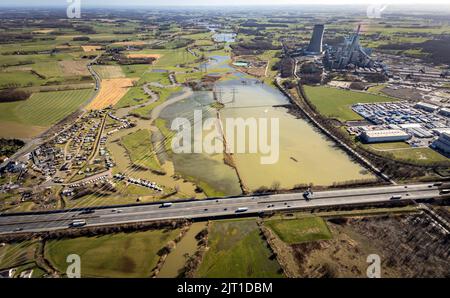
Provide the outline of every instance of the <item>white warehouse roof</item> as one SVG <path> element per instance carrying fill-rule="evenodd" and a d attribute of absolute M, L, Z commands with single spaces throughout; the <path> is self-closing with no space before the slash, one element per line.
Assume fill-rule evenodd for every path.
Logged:
<path fill-rule="evenodd" d="M 410 135 L 401 130 L 389 129 L 391 130 L 377 130 L 367 131 L 363 133 L 368 137 L 372 138 L 387 137 L 406 137 Z"/>

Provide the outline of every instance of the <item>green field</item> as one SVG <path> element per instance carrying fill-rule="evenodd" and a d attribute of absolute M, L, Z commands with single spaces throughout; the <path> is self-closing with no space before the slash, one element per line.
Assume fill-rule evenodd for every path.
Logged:
<path fill-rule="evenodd" d="M 131 87 L 127 92 L 114 107 L 117 108 L 129 107 L 145 103 L 149 98 L 150 97 L 146 94 L 145 94 L 141 86 L 136 86 L 138 87 Z"/>
<path fill-rule="evenodd" d="M 120 66 L 110 65 L 97 65 L 93 66 L 93 68 L 97 73 L 100 77 L 102 79 L 106 79 L 121 78 L 125 77 L 125 73 L 124 75 L 122 68 Z"/>
<path fill-rule="evenodd" d="M 360 120 L 364 118 L 352 111 L 351 106 L 358 103 L 387 102 L 396 101 L 396 99 L 385 96 L 378 95 L 360 92 L 351 91 L 322 86 L 318 87 L 304 86 L 305 91 L 310 101 L 322 115 L 331 118 L 335 118 L 341 121 Z"/>
<path fill-rule="evenodd" d="M 238 220 L 216 221 L 212 223 L 211 230 L 209 237 L 209 248 L 201 265 L 197 273 L 197 277 L 214 278 L 267 278 L 282 277 L 279 264 L 273 259 L 271 259 L 271 251 L 268 249 L 267 244 L 261 237 L 259 228 L 254 220 Z"/>
<path fill-rule="evenodd" d="M 293 244 L 312 241 L 331 239 L 332 237 L 331 233 L 328 227 L 323 219 L 319 217 L 304 217 L 306 218 L 292 219 L 283 219 L 269 220 L 265 222 L 266 227 L 267 226 L 275 232 L 281 240 L 288 244 Z"/>
<path fill-rule="evenodd" d="M 179 49 L 175 49 L 171 50 L 167 49 L 148 49 L 139 51 L 135 51 L 128 53 L 124 54 L 158 54 L 162 56 L 155 62 L 154 67 L 156 68 L 175 67 L 176 65 L 193 63 L 197 58 L 189 53 L 184 47 Z"/>
<path fill-rule="evenodd" d="M 45 81 L 29 71 L 13 71 L 9 72 L 0 72 L 0 88 L 10 88 L 25 87 L 29 87 L 39 85 L 45 82 Z"/>
<path fill-rule="evenodd" d="M 393 155 L 395 159 L 407 161 L 413 163 L 421 164 L 438 163 L 448 163 L 450 167 L 450 160 L 443 155 L 430 148 L 412 148 L 408 149 L 400 150 L 395 150 L 389 151 L 389 154 Z"/>
<path fill-rule="evenodd" d="M 148 119 L 150 115 L 149 116 L 150 113 L 154 108 L 162 103 L 168 99 L 172 94 L 176 92 L 181 91 L 181 87 L 169 88 L 160 88 L 152 87 L 151 89 L 158 94 L 159 98 L 157 101 L 149 105 L 133 110 L 131 114 L 136 115 L 136 116 Z"/>
<path fill-rule="evenodd" d="M 121 143 L 125 148 L 131 160 L 134 165 L 140 167 L 150 170 L 161 172 L 163 171 L 155 153 L 154 154 L 153 146 L 151 140 L 151 135 L 150 131 L 146 129 L 142 129 L 130 134 L 126 136 L 121 139 Z"/>
<path fill-rule="evenodd" d="M 30 241 L 32 240 L 13 244 L 7 244 L 0 248 L 0 270 L 18 266 L 33 262 L 34 258 L 35 251 L 38 245 L 36 241 Z"/>
<path fill-rule="evenodd" d="M 51 92 L 42 92 L 33 94 L 28 100 L 8 103 L 0 103 L 0 122 L 6 121 L 35 126 L 40 126 L 47 127 L 56 123 L 72 113 L 91 97 L 93 91 L 89 89 L 84 89 L 82 90 L 61 91 Z"/>
<path fill-rule="evenodd" d="M 371 148 L 375 150 L 384 151 L 388 151 L 400 149 L 407 149 L 411 148 L 411 146 L 404 142 L 390 142 L 388 143 L 378 143 L 363 145 L 370 148 Z"/>
<path fill-rule="evenodd" d="M 81 259 L 81 271 L 82 277 L 103 277 L 116 278 L 123 277 L 128 278 L 137 277 L 139 278 L 150 277 L 151 272 L 158 262 L 158 251 L 178 235 L 179 230 L 172 230 L 168 231 L 158 230 L 153 231 L 130 233 L 122 233 L 93 237 L 83 237 L 71 239 L 57 240 L 53 240 L 48 242 L 45 247 L 45 256 L 55 268 L 64 273 L 68 265 L 66 261 L 67 256 L 71 254 L 78 254 Z"/>

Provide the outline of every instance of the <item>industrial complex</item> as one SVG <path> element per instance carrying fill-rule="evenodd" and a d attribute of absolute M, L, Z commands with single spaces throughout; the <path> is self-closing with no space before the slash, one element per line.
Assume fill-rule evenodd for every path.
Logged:
<path fill-rule="evenodd" d="M 406 141 L 414 147 L 427 147 L 431 145 L 439 138 L 441 134 L 447 132 L 450 128 L 450 118 L 443 113 L 439 107 L 426 103 L 420 102 L 415 104 L 405 101 L 399 102 L 374 103 L 362 104 L 357 104 L 352 107 L 354 111 L 367 120 L 367 125 L 363 125 L 349 128 L 349 132 L 353 134 L 359 134 L 361 140 L 368 143 L 383 142 L 391 142 Z M 443 146 L 442 151 L 446 153 L 450 152 Z"/>

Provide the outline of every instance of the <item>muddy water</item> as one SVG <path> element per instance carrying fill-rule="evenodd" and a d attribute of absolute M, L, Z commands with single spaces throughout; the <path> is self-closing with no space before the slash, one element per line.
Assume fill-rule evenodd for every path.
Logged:
<path fill-rule="evenodd" d="M 113 172 L 120 172 L 125 174 L 134 178 L 139 178 L 149 180 L 173 189 L 176 187 L 179 189 L 178 197 L 182 196 L 189 197 L 204 197 L 195 192 L 195 185 L 191 183 L 180 180 L 173 177 L 175 171 L 173 163 L 165 158 L 165 156 L 160 160 L 163 168 L 167 174 L 163 176 L 155 174 L 153 172 L 145 170 L 134 169 L 126 151 L 120 144 L 121 138 L 140 129 L 148 129 L 152 131 L 152 140 L 154 140 L 154 148 L 159 148 L 162 150 L 163 146 L 158 142 L 162 138 L 158 129 L 152 125 L 152 121 L 141 119 L 135 117 L 131 117 L 136 124 L 135 127 L 118 131 L 109 137 L 106 146 L 112 152 L 116 166 Z M 138 107 L 128 107 L 126 108 L 122 108 L 115 111 L 115 116 L 122 118 L 126 117 L 133 110 Z M 126 192 L 126 189 L 119 189 L 119 193 Z M 153 192 L 149 190 L 149 195 L 153 193 Z M 168 100 L 174 97 L 170 96 Z M 177 96 L 181 94 L 174 94 Z"/>
<path fill-rule="evenodd" d="M 257 84 L 255 80 L 241 79 L 222 82 L 217 85 L 224 91 L 224 102 L 228 102 L 225 109 L 221 110 L 222 121 L 225 122 L 225 118 L 278 118 L 280 125 L 279 150 L 279 158 L 276 163 L 268 165 L 261 164 L 261 154 L 254 154 L 246 153 L 234 155 L 238 170 L 245 184 L 249 189 L 254 190 L 262 186 L 271 187 L 274 183 L 278 183 L 284 188 L 291 188 L 298 184 L 312 183 L 316 185 L 330 185 L 334 182 L 341 182 L 359 179 L 368 179 L 373 178 L 360 165 L 351 160 L 348 155 L 336 147 L 304 119 L 300 119 L 290 114 L 288 108 L 272 106 L 287 104 L 287 99 L 277 90 L 269 86 Z M 248 142 L 248 132 L 246 137 Z"/>
<path fill-rule="evenodd" d="M 196 235 L 206 227 L 206 223 L 193 223 L 188 231 L 182 239 L 177 245 L 175 250 L 169 254 L 158 276 L 158 277 L 163 278 L 174 278 L 179 276 L 185 264 L 187 259 L 187 255 L 192 256 L 196 252 L 197 248 L 197 240 L 195 239 Z"/>
<path fill-rule="evenodd" d="M 220 101 L 225 103 L 225 108 L 220 111 L 223 124 L 226 118 L 269 118 L 278 118 L 280 125 L 279 150 L 279 159 L 273 164 L 267 165 L 261 164 L 261 157 L 266 155 L 250 153 L 234 154 L 237 169 L 246 187 L 252 191 L 264 186 L 269 187 L 279 183 L 282 188 L 292 188 L 299 184 L 310 184 L 327 186 L 337 182 L 344 182 L 352 180 L 369 179 L 373 178 L 364 169 L 313 127 L 310 123 L 291 114 L 288 108 L 279 106 L 289 104 L 287 98 L 273 87 L 261 84 L 256 79 L 247 79 L 242 76 L 238 79 L 219 81 L 216 86 L 220 93 Z M 239 194 L 241 190 L 236 171 L 223 163 L 223 154 L 210 155 L 206 154 L 173 154 L 173 162 L 176 170 L 184 175 L 203 181 L 227 195 Z M 175 117 L 184 117 L 190 119 L 193 124 L 193 109 L 203 109 L 203 118 L 214 117 L 215 113 L 209 105 L 214 102 L 212 92 L 195 92 L 192 97 L 168 107 L 161 113 L 161 117 L 171 123 Z"/>
<path fill-rule="evenodd" d="M 223 154 L 198 154 L 193 153 L 189 154 L 172 154 L 172 159 L 176 172 L 181 173 L 184 177 L 189 177 L 197 181 L 202 181 L 223 194 L 228 195 L 236 195 L 241 193 L 239 182 L 235 170 L 223 162 Z M 216 111 L 209 106 L 214 102 L 213 97 L 211 92 L 195 92 L 192 96 L 187 99 L 172 105 L 162 111 L 160 117 L 165 120 L 170 124 L 175 118 L 182 117 L 188 119 L 193 127 L 194 119 L 193 120 L 194 110 L 203 110 L 203 119 L 216 117 Z M 192 137 L 194 137 L 194 130 L 192 130 Z M 206 130 L 204 133 L 208 133 Z"/>

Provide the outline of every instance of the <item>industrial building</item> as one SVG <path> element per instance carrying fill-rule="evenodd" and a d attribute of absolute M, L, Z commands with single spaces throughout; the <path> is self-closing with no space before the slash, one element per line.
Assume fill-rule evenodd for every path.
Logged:
<path fill-rule="evenodd" d="M 370 49 L 363 48 L 360 44 L 360 35 L 361 25 L 359 25 L 356 32 L 352 35 L 345 39 L 344 43 L 339 46 L 335 47 L 328 47 L 326 51 L 324 61 L 326 66 L 331 69 L 345 69 L 349 67 L 376 68 L 382 67 L 384 69 L 380 63 L 377 63 L 370 57 L 371 53 Z"/>
<path fill-rule="evenodd" d="M 323 37 L 325 28 L 323 24 L 319 24 L 314 26 L 313 33 L 308 47 L 307 48 L 305 53 L 308 55 L 317 55 L 322 54 L 323 50 Z"/>
<path fill-rule="evenodd" d="M 405 141 L 410 139 L 411 137 L 409 134 L 401 130 L 397 130 L 390 129 L 386 130 L 377 130 L 365 131 L 360 134 L 360 139 L 364 142 L 369 143 L 392 142 Z"/>
<path fill-rule="evenodd" d="M 450 155 L 450 133 L 442 133 L 438 139 L 432 144 L 432 147 L 441 152 L 447 155 L 447 156 Z"/>
<path fill-rule="evenodd" d="M 450 109 L 448 108 L 442 108 L 439 113 L 444 116 L 449 117 L 450 117 Z"/>
<path fill-rule="evenodd" d="M 416 108 L 424 110 L 428 112 L 435 112 L 439 107 L 434 105 L 422 102 L 420 102 L 416 104 L 415 107 Z"/>

